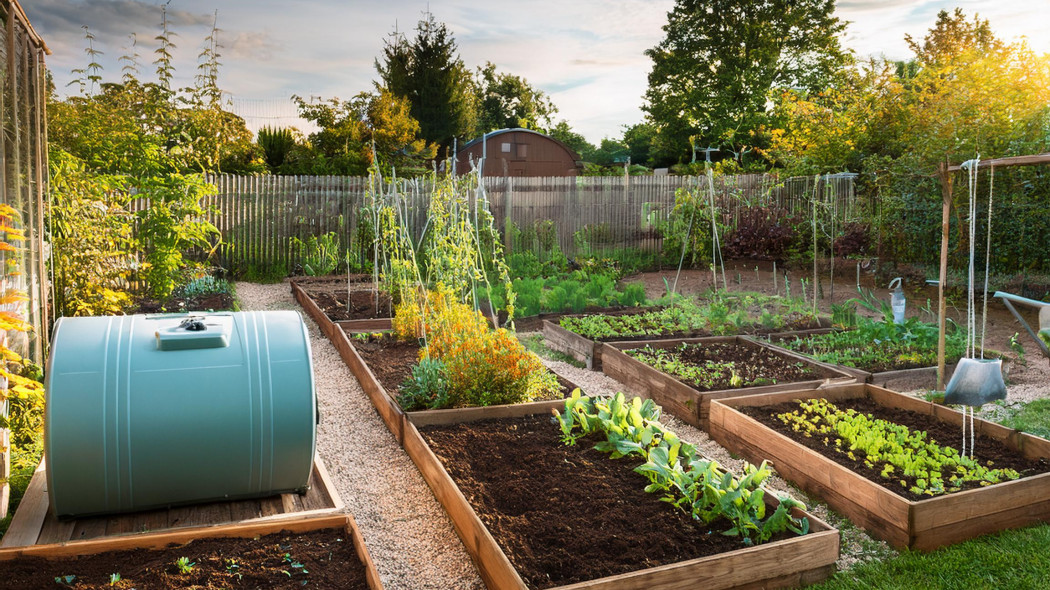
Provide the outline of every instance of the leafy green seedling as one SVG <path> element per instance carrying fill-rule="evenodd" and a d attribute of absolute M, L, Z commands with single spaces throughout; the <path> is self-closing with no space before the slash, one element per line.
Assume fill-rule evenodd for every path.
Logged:
<path fill-rule="evenodd" d="M 179 573 L 184 575 L 190 573 L 193 569 L 195 565 L 195 562 L 190 562 L 189 558 L 185 557 L 180 557 L 175 563 L 175 564 L 179 571 Z"/>
<path fill-rule="evenodd" d="M 118 584 L 121 580 L 122 579 L 120 574 L 118 573 L 112 573 L 110 576 L 109 584 L 110 586 L 114 586 Z"/>
<path fill-rule="evenodd" d="M 63 576 L 58 576 L 54 578 L 55 583 L 62 585 L 72 585 L 76 579 L 76 575 L 67 575 Z"/>

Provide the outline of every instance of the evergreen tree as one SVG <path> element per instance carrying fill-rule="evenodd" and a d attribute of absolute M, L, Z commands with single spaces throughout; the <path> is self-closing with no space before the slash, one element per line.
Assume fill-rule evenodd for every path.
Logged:
<path fill-rule="evenodd" d="M 387 89 L 395 95 L 407 98 L 411 106 L 411 116 L 419 122 L 422 138 L 447 150 L 455 139 L 471 139 L 475 133 L 476 123 L 475 95 L 473 83 L 469 72 L 458 55 L 455 41 L 445 25 L 436 21 L 432 13 L 427 12 L 417 25 L 415 38 L 410 42 L 402 34 L 395 31 L 383 45 L 383 64 L 376 60 L 376 68 L 382 82 L 379 86 Z"/>

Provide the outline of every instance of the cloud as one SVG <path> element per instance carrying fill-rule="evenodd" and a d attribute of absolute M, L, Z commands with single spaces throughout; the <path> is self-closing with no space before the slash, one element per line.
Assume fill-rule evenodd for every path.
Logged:
<path fill-rule="evenodd" d="M 60 39 L 71 35 L 79 36 L 82 25 L 87 25 L 98 37 L 124 38 L 131 33 L 138 33 L 141 37 L 148 33 L 158 32 L 161 19 L 161 8 L 158 4 L 136 0 L 36 0 L 25 3 L 25 9 L 34 27 L 46 39 Z M 211 26 L 213 14 L 205 13 L 198 14 L 169 7 L 167 14 L 169 27 L 177 31 L 180 27 Z"/>
<path fill-rule="evenodd" d="M 268 32 L 240 32 L 235 35 L 233 41 L 228 44 L 228 56 L 237 59 L 248 59 L 262 61 L 271 61 L 275 51 L 279 51 L 284 47 L 279 43 L 275 42 Z"/>

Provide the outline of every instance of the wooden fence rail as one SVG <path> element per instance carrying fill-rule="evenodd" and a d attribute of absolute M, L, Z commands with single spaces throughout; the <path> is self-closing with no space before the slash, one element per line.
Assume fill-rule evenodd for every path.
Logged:
<path fill-rule="evenodd" d="M 207 202 L 218 212 L 212 220 L 222 233 L 218 264 L 232 270 L 262 272 L 292 268 L 302 261 L 292 242 L 335 232 L 343 249 L 350 245 L 359 224 L 359 214 L 366 199 L 368 178 L 325 176 L 250 176 L 218 175 L 207 178 L 219 189 Z M 485 197 L 499 230 L 504 232 L 508 220 L 519 228 L 531 227 L 538 220 L 552 221 L 562 252 L 574 257 L 580 244 L 576 236 L 587 238 L 590 247 L 659 250 L 663 240 L 656 229 L 673 210 L 677 190 L 708 186 L 706 177 L 647 176 L 643 177 L 580 177 L 546 178 L 494 177 L 484 179 Z M 714 178 L 716 203 L 724 222 L 733 227 L 744 209 L 757 206 L 782 209 L 793 215 L 810 215 L 815 194 L 838 224 L 854 219 L 859 214 L 851 177 L 779 179 L 770 175 L 745 175 Z M 409 224 L 417 237 L 423 231 L 432 185 L 425 179 L 399 181 L 395 188 L 408 205 Z"/>

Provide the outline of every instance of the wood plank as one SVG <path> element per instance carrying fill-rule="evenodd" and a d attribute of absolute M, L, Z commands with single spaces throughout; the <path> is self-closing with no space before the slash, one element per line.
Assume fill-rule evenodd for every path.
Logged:
<path fill-rule="evenodd" d="M 720 590 L 753 587 L 762 588 L 779 587 L 771 582 L 778 580 L 796 583 L 800 581 L 800 571 L 821 570 L 826 576 L 832 573 L 827 564 L 837 559 L 839 550 L 839 536 L 837 531 L 824 531 L 805 536 L 738 550 L 729 553 L 691 560 L 559 587 L 556 590 L 647 590 L 653 588 L 664 590 L 691 590 L 697 588 Z M 809 575 L 807 579 L 819 581 L 819 575 Z"/>
<path fill-rule="evenodd" d="M 253 537 L 286 530 L 292 533 L 298 533 L 327 528 L 345 528 L 347 521 L 346 514 L 336 514 L 305 519 L 217 526 L 191 527 L 172 531 L 138 534 L 87 541 L 74 541 L 59 544 L 26 546 L 0 550 L 0 561 L 32 556 L 51 559 L 139 548 L 152 549 L 164 548 L 170 544 L 184 544 L 196 539 L 203 538 Z"/>
<path fill-rule="evenodd" d="M 382 590 L 383 586 L 376 567 L 365 544 L 364 539 L 359 527 L 351 514 L 347 513 L 345 516 L 347 520 L 347 529 L 353 540 L 356 554 L 366 568 L 366 582 L 371 590 Z"/>
<path fill-rule="evenodd" d="M 1038 154 L 1027 155 L 981 160 L 978 165 L 978 169 L 990 167 L 1004 167 L 1017 166 L 1040 165 L 1050 163 L 1050 152 Z M 963 169 L 961 165 L 948 165 L 946 169 L 950 172 L 960 171 Z"/>
<path fill-rule="evenodd" d="M 545 401 L 482 407 L 459 408 L 410 412 L 406 414 L 407 419 L 416 426 L 454 424 L 472 422 L 485 419 L 520 417 L 538 414 L 550 414 L 552 410 L 560 410 L 564 408 L 565 400 L 549 400 Z"/>
<path fill-rule="evenodd" d="M 342 330 L 349 333 L 370 332 L 384 331 L 392 329 L 392 318 L 378 318 L 374 319 L 366 319 L 346 320 L 336 321 L 335 324 L 339 326 Z"/>
<path fill-rule="evenodd" d="M 410 421 L 405 430 L 403 446 L 440 503 L 449 515 L 454 527 L 479 571 L 488 588 L 525 590 L 525 584 L 463 495 L 414 426 Z"/>
<path fill-rule="evenodd" d="M 42 458 L 32 477 L 24 495 L 7 531 L 0 541 L 0 547 L 10 547 L 22 545 L 30 545 L 36 542 L 48 511 L 49 503 L 46 487 L 46 458 Z"/>
<path fill-rule="evenodd" d="M 553 350 L 566 354 L 577 360 L 585 363 L 588 369 L 594 369 L 598 364 L 602 343 L 594 341 L 566 329 L 554 322 L 545 319 L 542 323 L 542 332 L 547 346 Z"/>

